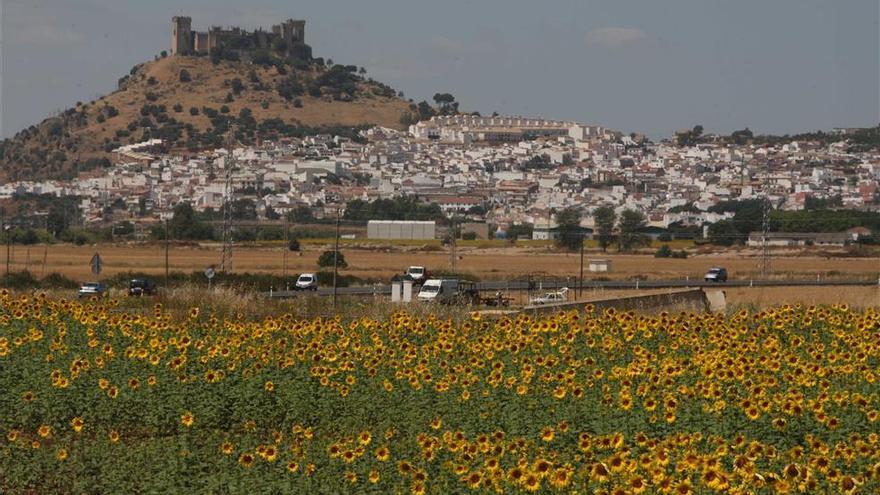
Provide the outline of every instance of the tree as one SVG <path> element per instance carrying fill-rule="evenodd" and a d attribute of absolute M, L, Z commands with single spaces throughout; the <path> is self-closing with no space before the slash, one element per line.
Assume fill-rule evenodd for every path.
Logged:
<path fill-rule="evenodd" d="M 664 244 L 655 252 L 654 257 L 657 258 L 669 258 L 673 256 L 673 252 L 669 246 Z"/>
<path fill-rule="evenodd" d="M 448 93 L 434 93 L 434 101 L 440 108 L 440 112 L 445 114 L 448 113 L 458 113 L 458 103 L 455 102 L 455 97 Z"/>
<path fill-rule="evenodd" d="M 754 137 L 752 131 L 747 127 L 742 130 L 735 131 L 731 133 L 730 137 L 733 142 L 738 145 L 744 145 L 750 140 Z"/>
<path fill-rule="evenodd" d="M 343 269 L 348 267 L 347 263 L 345 260 L 343 253 L 329 250 L 323 252 L 320 256 L 317 263 L 319 267 L 324 268 L 328 267 L 332 268 L 334 263 L 334 256 L 336 256 L 337 262 L 337 268 Z"/>
<path fill-rule="evenodd" d="M 613 231 L 616 220 L 616 214 L 612 207 L 599 207 L 593 213 L 595 226 L 600 247 L 606 252 L 608 247 L 612 244 L 614 237 Z"/>
<path fill-rule="evenodd" d="M 583 234 L 580 225 L 581 213 L 579 208 L 569 207 L 556 214 L 556 221 L 558 228 L 557 245 L 572 251 L 579 249 L 583 240 Z"/>
<path fill-rule="evenodd" d="M 618 243 L 620 251 L 628 251 L 637 246 L 646 244 L 647 240 L 646 236 L 640 232 L 646 225 L 646 218 L 640 211 L 626 209 L 622 212 L 619 222 L 619 234 Z"/>
<path fill-rule="evenodd" d="M 176 205 L 173 212 L 173 216 L 168 225 L 171 237 L 175 239 L 197 240 L 204 239 L 211 239 L 213 236 L 213 230 L 211 226 L 200 219 L 190 204 L 185 201 Z"/>
<path fill-rule="evenodd" d="M 293 251 L 297 252 L 300 251 L 300 242 L 295 238 L 291 238 L 288 243 L 288 247 L 289 251 Z M 332 261 L 331 264 L 332 266 Z"/>

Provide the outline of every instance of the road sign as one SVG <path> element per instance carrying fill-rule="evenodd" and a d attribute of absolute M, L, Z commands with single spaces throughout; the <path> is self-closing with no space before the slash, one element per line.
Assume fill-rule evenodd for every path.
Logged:
<path fill-rule="evenodd" d="M 210 280 L 214 278 L 215 274 L 215 271 L 213 267 L 208 267 L 204 272 L 205 276 Z"/>
<path fill-rule="evenodd" d="M 90 264 L 92 274 L 98 275 L 101 273 L 103 265 L 103 261 L 99 254 L 95 253 L 91 259 Z"/>

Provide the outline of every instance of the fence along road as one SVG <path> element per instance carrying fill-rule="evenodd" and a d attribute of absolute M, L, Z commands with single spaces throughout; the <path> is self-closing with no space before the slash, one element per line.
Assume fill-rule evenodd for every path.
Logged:
<path fill-rule="evenodd" d="M 725 282 L 711 282 L 688 280 L 609 280 L 607 281 L 584 281 L 582 289 L 652 289 L 675 288 L 723 288 L 746 287 L 788 287 L 811 286 L 877 286 L 879 281 L 863 280 L 731 280 Z M 492 281 L 477 283 L 476 288 L 480 291 L 534 291 L 553 290 L 567 287 L 572 290 L 580 289 L 577 282 L 553 281 L 540 282 L 524 280 L 514 280 L 512 281 Z M 337 295 L 391 295 L 391 284 L 377 284 L 373 285 L 348 287 L 337 287 Z M 299 296 L 303 291 L 270 291 L 266 295 L 275 298 L 286 298 Z M 328 297 L 334 293 L 332 288 L 321 288 L 316 292 L 304 292 Z"/>

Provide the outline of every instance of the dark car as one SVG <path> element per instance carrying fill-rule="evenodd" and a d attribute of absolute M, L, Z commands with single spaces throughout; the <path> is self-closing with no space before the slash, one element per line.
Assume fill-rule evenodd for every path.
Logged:
<path fill-rule="evenodd" d="M 128 292 L 130 296 L 141 296 L 146 295 L 150 296 L 155 294 L 156 286 L 154 282 L 148 279 L 131 279 Z"/>
<path fill-rule="evenodd" d="M 707 282 L 726 282 L 728 278 L 727 270 L 722 267 L 713 267 L 708 270 L 703 279 Z"/>

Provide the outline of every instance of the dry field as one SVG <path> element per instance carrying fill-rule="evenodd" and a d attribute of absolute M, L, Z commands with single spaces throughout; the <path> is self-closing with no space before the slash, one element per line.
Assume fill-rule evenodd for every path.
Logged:
<path fill-rule="evenodd" d="M 59 245 L 23 247 L 15 245 L 10 260 L 12 270 L 27 269 L 38 276 L 55 272 L 77 279 L 90 279 L 89 261 L 95 252 L 99 252 L 104 261 L 104 275 L 133 271 L 160 274 L 164 273 L 164 250 L 162 244 L 83 246 Z M 473 274 L 483 280 L 499 280 L 532 277 L 536 280 L 579 276 L 579 254 L 559 253 L 545 247 L 459 248 L 458 271 Z M 732 251 L 725 254 L 692 255 L 689 259 L 658 259 L 648 255 L 603 255 L 599 253 L 588 253 L 585 258 L 606 258 L 612 260 L 612 272 L 603 274 L 584 273 L 586 278 L 629 279 L 637 276 L 652 279 L 700 279 L 708 267 L 715 265 L 726 266 L 732 279 L 760 278 L 760 258 Z M 350 267 L 344 273 L 371 280 L 386 280 L 413 264 L 427 265 L 430 270 L 451 270 L 449 253 L 437 247 L 427 250 L 415 248 L 377 248 L 373 249 L 342 248 Z M 827 258 L 815 256 L 772 257 L 770 264 L 771 278 L 823 279 L 862 278 L 876 279 L 880 273 L 880 258 Z M 234 253 L 234 271 L 239 272 L 269 273 L 280 274 L 285 273 L 285 251 L 280 244 L 273 247 L 237 247 Z M 220 251 L 217 245 L 199 246 L 172 246 L 169 255 L 170 270 L 184 272 L 201 271 L 220 262 Z M 286 252 L 286 273 L 292 276 L 297 273 L 317 270 L 317 257 L 327 246 L 307 244 L 302 253 Z"/>

